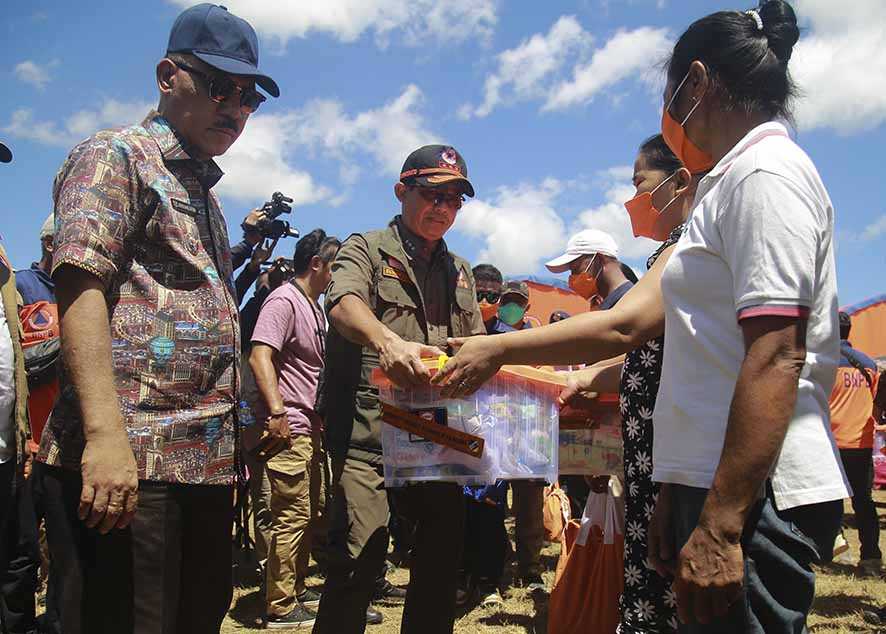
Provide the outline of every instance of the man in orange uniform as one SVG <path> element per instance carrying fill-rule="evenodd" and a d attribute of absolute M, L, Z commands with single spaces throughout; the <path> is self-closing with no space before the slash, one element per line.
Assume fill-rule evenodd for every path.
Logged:
<path fill-rule="evenodd" d="M 839 317 L 841 345 L 841 357 L 836 379 L 830 398 L 831 425 L 840 453 L 844 469 L 853 491 L 852 502 L 858 528 L 861 550 L 859 566 L 865 572 L 878 573 L 882 566 L 882 556 L 879 546 L 879 527 L 877 514 L 871 495 L 873 475 L 872 449 L 875 420 L 879 418 L 879 408 L 875 407 L 874 398 L 877 394 L 878 372 L 875 362 L 866 355 L 854 349 L 848 341 L 852 321 L 847 313 L 840 312 Z"/>

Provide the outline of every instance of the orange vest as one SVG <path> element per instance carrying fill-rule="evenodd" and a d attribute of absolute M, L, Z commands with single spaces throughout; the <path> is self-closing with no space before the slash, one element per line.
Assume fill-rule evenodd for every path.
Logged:
<path fill-rule="evenodd" d="M 872 380 L 870 386 L 861 370 L 850 364 L 846 356 L 847 343 L 843 342 L 843 352 L 829 403 L 831 416 L 831 426 L 839 449 L 869 449 L 873 447 L 874 418 L 872 414 L 874 397 L 877 389 L 878 375 L 875 363 L 865 355 L 854 350 L 850 352 L 860 361 Z"/>

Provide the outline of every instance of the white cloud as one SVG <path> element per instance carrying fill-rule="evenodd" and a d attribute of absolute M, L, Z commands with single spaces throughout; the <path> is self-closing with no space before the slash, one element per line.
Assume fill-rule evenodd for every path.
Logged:
<path fill-rule="evenodd" d="M 413 150 L 423 145 L 439 141 L 438 136 L 427 128 L 419 109 L 424 99 L 422 91 L 413 84 L 409 84 L 399 96 L 379 108 L 359 113 L 353 116 L 348 115 L 338 100 L 314 100 L 293 115 L 294 139 L 310 150 L 318 150 L 339 159 L 349 161 L 354 167 L 342 168 L 358 170 L 365 165 L 365 161 L 352 162 L 352 156 L 368 155 L 387 173 L 397 175 L 407 155 Z M 345 171 L 345 181 L 350 178 Z"/>
<path fill-rule="evenodd" d="M 886 234 L 886 214 L 879 216 L 879 218 L 871 223 L 861 232 L 860 239 L 862 240 L 869 241 L 874 240 Z"/>
<path fill-rule="evenodd" d="M 629 166 L 618 166 L 605 171 L 600 174 L 605 187 L 604 202 L 596 207 L 592 207 L 581 212 L 578 217 L 578 229 L 593 228 L 607 232 L 614 238 L 620 249 L 620 259 L 625 260 L 647 258 L 659 244 L 646 238 L 635 238 L 632 231 L 629 217 L 624 207 L 624 202 L 635 196 L 635 189 L 631 182 L 633 168 Z"/>
<path fill-rule="evenodd" d="M 562 183 L 553 179 L 547 179 L 540 186 L 522 185 L 515 188 L 502 187 L 498 189 L 495 198 L 490 201 L 475 199 L 466 203 L 459 214 L 454 229 L 474 238 L 484 239 L 484 245 L 477 258 L 476 262 L 492 262 L 507 276 L 534 272 L 542 265 L 543 260 L 559 254 L 566 241 L 565 224 L 554 208 L 554 202 L 562 189 Z"/>
<path fill-rule="evenodd" d="M 13 111 L 9 124 L 1 129 L 12 136 L 31 140 L 48 145 L 71 147 L 100 129 L 131 124 L 140 122 L 153 106 L 149 103 L 140 101 L 124 102 L 109 98 L 98 110 L 81 110 L 68 117 L 64 122 L 35 120 L 32 110 L 24 108 Z"/>
<path fill-rule="evenodd" d="M 43 66 L 42 66 L 31 60 L 26 60 L 16 65 L 14 69 L 15 76 L 21 81 L 31 85 L 42 91 L 51 80 L 49 69 L 57 65 L 55 61 Z"/>
<path fill-rule="evenodd" d="M 291 38 L 303 38 L 314 32 L 327 33 L 344 42 L 353 42 L 366 33 L 372 33 L 380 45 L 385 45 L 394 33 L 400 33 L 407 44 L 421 47 L 431 40 L 444 44 L 478 38 L 485 40 L 490 37 L 497 21 L 497 0 L 448 0 L 444 3 L 433 0 L 325 0 L 321 1 L 293 0 L 228 0 L 225 4 L 233 13 L 249 21 L 256 30 L 283 46 Z M 174 4 L 184 7 L 192 6 L 194 0 L 169 0 Z"/>
<path fill-rule="evenodd" d="M 272 191 L 281 191 L 293 198 L 295 205 L 309 204 L 330 197 L 330 189 L 315 183 L 310 174 L 291 165 L 290 161 L 296 153 L 298 147 L 293 144 L 292 115 L 258 114 L 250 118 L 242 135 L 226 154 L 215 159 L 226 173 L 215 188 L 219 194 L 243 201 L 252 202 L 268 199 Z"/>
<path fill-rule="evenodd" d="M 514 48 L 503 51 L 497 57 L 497 69 L 485 78 L 483 103 L 478 106 L 464 104 L 458 111 L 459 118 L 485 117 L 502 104 L 538 99 L 543 101 L 542 111 L 560 110 L 589 103 L 601 92 L 632 80 L 653 90 L 660 88 L 662 79 L 657 69 L 672 46 L 667 29 L 647 27 L 618 31 L 589 57 L 594 37 L 585 30 L 574 16 L 561 16 L 546 34 L 536 33 Z M 621 93 L 612 95 L 615 106 L 625 95 Z"/>
<path fill-rule="evenodd" d="M 653 80 L 655 67 L 672 47 L 666 29 L 642 27 L 634 30 L 620 30 L 601 47 L 594 52 L 589 62 L 577 65 L 573 70 L 573 75 L 571 80 L 561 82 L 550 92 L 543 107 L 544 110 L 558 110 L 588 103 L 600 92 L 625 80 L 636 79 L 648 84 Z"/>
<path fill-rule="evenodd" d="M 574 16 L 561 16 L 546 34 L 536 33 L 516 47 L 497 54 L 498 69 L 486 78 L 484 86 L 484 102 L 476 108 L 470 105 L 463 106 L 459 113 L 462 118 L 487 116 L 492 110 L 503 102 L 521 101 L 543 96 L 549 88 L 546 84 L 571 58 L 586 51 L 592 42 L 592 37 L 580 24 Z"/>
<path fill-rule="evenodd" d="M 886 76 L 886 48 L 882 45 L 886 38 L 886 3 L 881 0 L 855 0 L 851 2 L 835 3 L 830 0 L 797 0 L 795 7 L 802 22 L 811 27 L 809 32 L 803 32 L 791 58 L 790 69 L 804 94 L 796 105 L 796 118 L 799 129 L 832 128 L 842 135 L 877 127 L 886 120 L 886 92 L 883 81 Z"/>

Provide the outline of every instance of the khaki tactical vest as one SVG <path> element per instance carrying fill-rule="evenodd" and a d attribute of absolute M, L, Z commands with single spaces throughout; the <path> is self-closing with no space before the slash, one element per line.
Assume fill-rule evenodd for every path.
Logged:
<path fill-rule="evenodd" d="M 370 382 L 370 374 L 379 364 L 378 355 L 372 350 L 350 342 L 330 325 L 327 347 L 323 402 L 329 451 L 335 457 L 347 456 L 375 464 L 381 464 L 380 417 L 378 390 Z M 382 323 L 405 340 L 433 345 L 440 342 L 429 342 L 422 291 L 393 221 L 387 229 L 351 235 L 348 240 L 364 240 L 369 255 L 371 270 L 366 271 L 366 282 L 369 286 L 370 308 Z M 469 262 L 447 251 L 443 255 L 445 261 L 451 336 L 458 337 L 485 333 L 476 298 L 475 285 Z"/>

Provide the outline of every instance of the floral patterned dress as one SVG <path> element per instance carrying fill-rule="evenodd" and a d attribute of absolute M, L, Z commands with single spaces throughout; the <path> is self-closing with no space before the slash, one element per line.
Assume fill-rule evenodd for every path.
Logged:
<path fill-rule="evenodd" d="M 624 588 L 620 602 L 621 620 L 618 631 L 622 634 L 646 632 L 664 633 L 677 631 L 676 596 L 671 587 L 672 578 L 663 578 L 647 566 L 647 529 L 654 509 L 659 486 L 652 482 L 653 414 L 662 368 L 664 337 L 659 337 L 632 351 L 625 359 L 620 386 L 620 409 L 623 421 L 622 430 L 623 438 L 626 494 L 625 515 Z M 664 243 L 647 261 L 647 269 L 651 268 L 663 250 L 676 243 L 683 231 L 682 225 L 674 229 Z"/>

